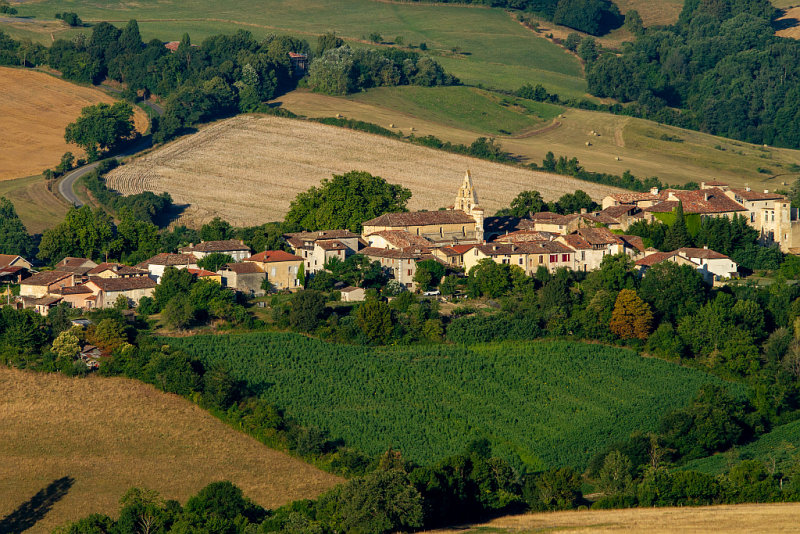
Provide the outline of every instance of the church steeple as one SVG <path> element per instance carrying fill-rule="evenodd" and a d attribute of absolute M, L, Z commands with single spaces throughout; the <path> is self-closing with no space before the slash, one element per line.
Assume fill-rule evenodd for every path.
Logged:
<path fill-rule="evenodd" d="M 474 208 L 478 207 L 477 193 L 473 184 L 470 170 L 467 170 L 455 201 L 454 209 L 463 211 L 471 215 Z"/>

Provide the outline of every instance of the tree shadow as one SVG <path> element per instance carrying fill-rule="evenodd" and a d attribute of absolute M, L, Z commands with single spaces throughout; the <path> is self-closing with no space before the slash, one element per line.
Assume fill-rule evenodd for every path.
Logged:
<path fill-rule="evenodd" d="M 20 533 L 32 527 L 46 515 L 56 503 L 64 497 L 75 482 L 74 478 L 68 476 L 55 480 L 45 487 L 7 516 L 0 521 L 0 534 Z"/>
<path fill-rule="evenodd" d="M 800 24 L 800 20 L 793 17 L 786 17 L 788 11 L 785 9 L 780 9 L 776 18 L 772 22 L 773 29 L 776 31 L 784 30 L 796 27 Z"/>

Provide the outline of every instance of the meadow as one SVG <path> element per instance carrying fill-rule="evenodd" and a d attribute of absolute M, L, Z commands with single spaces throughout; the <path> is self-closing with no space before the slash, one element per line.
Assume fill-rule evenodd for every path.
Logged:
<path fill-rule="evenodd" d="M 107 21 L 122 24 L 133 18 L 137 18 L 144 39 L 178 40 L 187 31 L 196 43 L 213 34 L 245 29 L 260 37 L 273 33 L 298 35 L 314 44 L 317 35 L 332 31 L 353 43 L 364 43 L 365 36 L 374 31 L 380 33 L 386 42 L 396 43 L 399 36 L 405 45 L 426 44 L 430 54 L 436 56 L 449 71 L 466 83 L 514 90 L 525 83 L 541 83 L 554 91 L 570 96 L 579 96 L 587 92 L 579 59 L 519 24 L 503 10 L 446 5 L 402 4 L 369 0 L 350 0 L 346 2 L 275 0 L 246 0 L 222 5 L 209 0 L 186 2 L 175 0 L 144 0 L 139 2 L 86 0 L 45 0 L 20 5 L 20 15 L 35 16 L 37 21 L 19 29 L 20 24 L 0 23 L 0 27 L 13 35 L 15 31 L 25 30 L 30 38 L 38 29 L 40 42 L 49 43 L 51 30 L 43 27 L 53 21 L 53 14 L 62 11 L 75 11 L 87 22 Z"/>
<path fill-rule="evenodd" d="M 41 174 L 17 179 L 0 181 L 0 195 L 10 200 L 14 205 L 17 212 L 29 233 L 39 233 L 58 224 L 65 216 L 69 208 L 66 202 L 55 193 L 48 190 L 45 178 Z"/>
<path fill-rule="evenodd" d="M 664 182 L 674 184 L 718 180 L 739 186 L 749 185 L 756 189 L 779 189 L 799 178 L 796 165 L 800 165 L 800 151 L 760 146 L 629 117 L 576 109 L 564 109 L 554 116 L 559 107 L 463 87 L 423 88 L 400 87 L 375 89 L 343 98 L 329 96 L 298 89 L 275 100 L 294 113 L 314 117 L 328 117 L 338 113 L 347 118 L 375 123 L 407 134 L 412 126 L 416 135 L 432 135 L 456 143 L 470 143 L 477 135 L 494 136 L 504 149 L 518 156 L 521 161 L 540 164 L 546 153 L 552 150 L 556 156 L 576 157 L 587 170 L 622 175 L 627 169 L 640 178 L 657 176 Z M 444 95 L 458 102 L 458 106 L 438 106 Z M 505 127 L 495 118 L 509 115 L 515 120 L 503 119 L 506 124 L 517 124 L 516 129 Z M 520 118 L 539 121 L 529 128 L 521 129 Z M 519 104 L 544 106 L 532 111 L 522 111 Z M 499 133 L 500 128 L 512 134 Z"/>
<path fill-rule="evenodd" d="M 366 171 L 412 190 L 409 209 L 435 209 L 451 206 L 466 170 L 471 169 L 481 204 L 489 215 L 508 205 L 521 190 L 538 189 L 548 202 L 581 188 L 597 201 L 617 189 L 564 176 L 534 171 L 431 149 L 395 139 L 308 121 L 256 115 L 242 115 L 204 127 L 197 133 L 183 137 L 115 169 L 107 177 L 108 186 L 124 194 L 132 194 L 144 191 L 168 192 L 177 204 L 190 204 L 182 219 L 187 224 L 202 224 L 217 215 L 237 226 L 255 225 L 283 219 L 296 195 L 332 176 L 354 170 Z M 468 142 L 474 141 L 477 135 L 473 133 Z"/>
<path fill-rule="evenodd" d="M 371 348 L 330 344 L 295 334 L 262 334 L 184 337 L 167 341 L 210 364 L 222 361 L 236 378 L 244 381 L 305 425 L 315 426 L 374 456 L 392 447 L 400 450 L 405 458 L 423 464 L 460 452 L 475 438 L 488 438 L 493 444 L 495 453 L 536 469 L 551 466 L 572 465 L 582 470 L 592 455 L 611 442 L 625 438 L 634 430 L 652 430 L 665 412 L 686 405 L 703 384 L 716 380 L 704 373 L 654 359 L 644 359 L 632 351 L 598 345 L 565 342 L 503 343 L 468 347 L 450 346 Z"/>
<path fill-rule="evenodd" d="M 481 525 L 432 531 L 438 534 L 517 534 L 539 532 L 555 532 L 566 531 L 576 534 L 671 534 L 677 532 L 724 532 L 730 534 L 770 533 L 789 532 L 795 530 L 800 519 L 800 503 L 779 503 L 775 504 L 749 504 L 670 508 L 638 508 L 623 510 L 570 511 L 528 514 L 502 517 Z"/>
<path fill-rule="evenodd" d="M 297 499 L 313 498 L 338 483 L 341 479 L 267 447 L 226 425 L 202 409 L 178 396 L 163 393 L 148 385 L 130 379 L 90 377 L 84 379 L 1 368 L 0 431 L 0 532 L 20 532 L 3 522 L 4 518 L 32 499 L 40 490 L 59 488 L 43 501 L 52 507 L 28 508 L 30 518 L 35 524 L 28 533 L 50 532 L 55 526 L 96 512 L 117 515 L 119 498 L 132 486 L 157 490 L 163 498 L 184 501 L 211 482 L 229 480 L 240 486 L 246 495 L 262 506 L 273 508 Z"/>
<path fill-rule="evenodd" d="M 82 108 L 99 103 L 112 103 L 116 100 L 97 88 L 81 86 L 41 72 L 4 67 L 0 67 L 0 128 L 3 132 L 3 149 L 0 153 L 0 181 L 37 174 L 58 164 L 63 153 L 70 150 L 76 157 L 84 157 L 83 151 L 75 145 L 68 145 L 64 139 L 65 127 L 79 116 Z M 148 126 L 146 113 L 135 107 L 135 120 L 138 131 L 145 132 Z"/>

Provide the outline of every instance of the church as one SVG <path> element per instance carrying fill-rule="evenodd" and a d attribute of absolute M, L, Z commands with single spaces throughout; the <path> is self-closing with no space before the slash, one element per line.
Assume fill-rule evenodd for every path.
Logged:
<path fill-rule="evenodd" d="M 470 171 L 468 170 L 456 197 L 454 206 L 450 209 L 434 211 L 422 211 L 385 214 L 363 223 L 363 234 L 366 239 L 375 234 L 400 231 L 429 240 L 439 247 L 454 244 L 472 244 L 484 242 L 484 210 L 480 207 Z"/>

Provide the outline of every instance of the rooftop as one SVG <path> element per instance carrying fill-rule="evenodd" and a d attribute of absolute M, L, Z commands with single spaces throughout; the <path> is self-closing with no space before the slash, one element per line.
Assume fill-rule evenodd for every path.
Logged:
<path fill-rule="evenodd" d="M 195 264 L 197 260 L 193 255 L 189 254 L 161 253 L 137 265 L 138 268 L 146 268 L 150 265 L 174 266 Z"/>
<path fill-rule="evenodd" d="M 116 292 L 155 288 L 157 284 L 154 280 L 149 277 L 112 278 L 91 277 L 88 283 L 92 283 L 101 290 L 107 292 Z"/>
<path fill-rule="evenodd" d="M 251 256 L 250 258 L 247 258 L 243 261 L 251 261 L 267 263 L 293 261 L 304 261 L 301 257 L 279 250 L 269 250 Z"/>
<path fill-rule="evenodd" d="M 436 211 L 426 211 L 399 213 L 388 213 L 363 223 L 364 227 L 374 226 L 393 227 L 422 226 L 448 224 L 475 224 L 475 219 L 464 211 L 458 210 L 440 210 Z"/>
<path fill-rule="evenodd" d="M 228 263 L 223 270 L 231 271 L 240 274 L 252 274 L 265 273 L 256 263 L 251 261 L 252 262 L 232 263 Z"/>
<path fill-rule="evenodd" d="M 382 230 L 384 231 L 375 232 L 366 237 L 378 236 L 383 238 L 386 242 L 395 247 L 400 249 L 412 246 L 421 247 L 430 247 L 433 243 L 424 237 L 413 234 L 404 230 Z"/>
<path fill-rule="evenodd" d="M 707 248 L 695 248 L 683 247 L 674 252 L 689 258 L 706 259 L 730 259 L 728 256 Z"/>
<path fill-rule="evenodd" d="M 196 245 L 192 244 L 186 247 L 179 248 L 179 252 L 184 253 L 190 253 L 194 251 L 208 253 L 234 251 L 250 251 L 249 247 L 239 240 L 220 240 L 218 241 L 205 241 Z"/>
<path fill-rule="evenodd" d="M 65 279 L 74 275 L 72 272 L 56 271 L 45 271 L 33 275 L 30 277 L 22 281 L 22 285 L 35 286 L 48 286 Z"/>
<path fill-rule="evenodd" d="M 378 247 L 368 247 L 361 250 L 359 253 L 368 257 L 378 257 L 394 259 L 416 259 L 420 257 L 421 252 L 408 249 L 404 250 L 380 248 Z"/>

